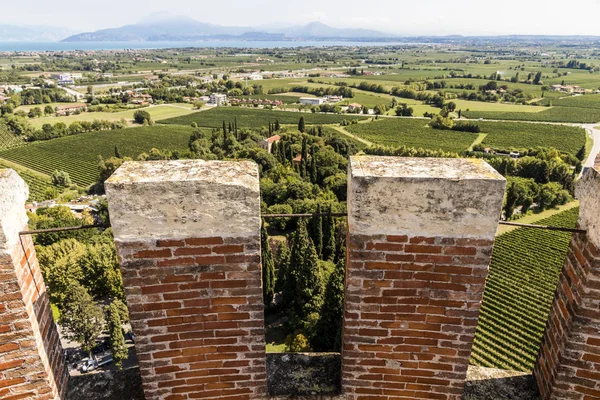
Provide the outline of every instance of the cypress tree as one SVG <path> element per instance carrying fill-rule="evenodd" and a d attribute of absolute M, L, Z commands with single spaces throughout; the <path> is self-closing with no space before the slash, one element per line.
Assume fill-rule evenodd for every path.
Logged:
<path fill-rule="evenodd" d="M 223 119 L 222 124 L 222 128 L 224 136 L 226 135 L 227 131 L 226 123 Z"/>
<path fill-rule="evenodd" d="M 268 240 L 268 234 L 264 222 L 261 229 L 261 253 L 262 267 L 263 289 L 263 301 L 266 306 L 270 305 L 273 299 L 275 279 L 275 268 L 273 256 Z"/>
<path fill-rule="evenodd" d="M 122 369 L 122 361 L 128 357 L 128 353 L 123 334 L 121 317 L 120 316 L 120 312 L 115 302 L 110 304 L 108 311 L 109 316 L 108 325 L 112 352 L 115 365 L 119 370 Z"/>
<path fill-rule="evenodd" d="M 301 117 L 300 117 L 298 125 L 298 130 L 303 133 L 304 133 L 305 129 L 305 121 L 303 116 Z"/>
<path fill-rule="evenodd" d="M 582 146 L 580 150 L 577 152 L 576 157 L 578 159 L 581 161 L 583 161 L 585 157 L 585 146 L 586 145 Z"/>
<path fill-rule="evenodd" d="M 268 127 L 269 137 L 272 136 L 273 131 L 272 129 L 272 125 L 270 121 Z"/>
<path fill-rule="evenodd" d="M 335 254 L 335 219 L 331 216 L 332 212 L 332 207 L 330 204 L 327 210 L 328 215 L 324 217 L 323 226 L 323 260 L 332 260 Z"/>
<path fill-rule="evenodd" d="M 279 158 L 278 142 L 274 142 L 271 147 L 271 152 L 278 161 L 280 161 Z"/>
<path fill-rule="evenodd" d="M 301 159 L 304 160 L 302 161 L 307 160 L 307 139 L 305 138 L 303 138 L 302 142 L 301 155 Z"/>
<path fill-rule="evenodd" d="M 115 145 L 114 151 L 115 153 L 115 157 L 118 158 L 122 158 L 122 157 L 117 146 Z"/>
<path fill-rule="evenodd" d="M 290 251 L 286 243 L 280 242 L 278 247 L 276 264 L 277 272 L 277 277 L 275 285 L 275 291 L 279 292 L 283 291 L 286 285 L 286 280 L 289 275 Z M 284 302 L 285 300 L 285 294 L 284 296 Z"/>
<path fill-rule="evenodd" d="M 310 174 L 309 172 L 310 178 L 312 183 L 316 184 L 317 182 L 317 173 L 316 156 L 315 158 L 316 151 L 316 147 L 314 144 L 311 148 L 310 165 Z"/>
<path fill-rule="evenodd" d="M 323 234 L 322 225 L 323 220 L 322 216 L 318 215 L 314 215 L 311 220 L 312 236 L 313 242 L 315 246 L 315 249 L 319 258 L 322 258 Z M 317 204 L 316 214 L 320 214 L 322 211 L 321 204 Z"/>
<path fill-rule="evenodd" d="M 341 350 L 342 329 L 343 315 L 344 282 L 345 274 L 345 260 L 343 257 L 336 265 L 335 269 L 331 275 L 325 289 L 323 304 L 320 311 L 320 318 L 315 328 L 315 334 L 312 339 L 311 344 L 315 351 L 332 351 L 337 352 Z"/>
<path fill-rule="evenodd" d="M 291 319 L 292 325 L 297 327 L 302 325 L 306 321 L 311 313 L 318 312 L 320 308 L 321 298 L 321 285 L 319 281 L 319 275 L 316 271 L 318 264 L 318 258 L 314 245 L 308 236 L 306 221 L 300 221 L 297 228 L 292 237 L 292 245 L 290 257 L 290 274 L 288 274 L 288 280 L 286 287 L 291 293 Z M 292 279 L 289 279 L 291 274 Z"/>
<path fill-rule="evenodd" d="M 280 125 L 278 119 L 276 119 L 275 124 L 275 131 L 279 131 L 280 129 Z"/>

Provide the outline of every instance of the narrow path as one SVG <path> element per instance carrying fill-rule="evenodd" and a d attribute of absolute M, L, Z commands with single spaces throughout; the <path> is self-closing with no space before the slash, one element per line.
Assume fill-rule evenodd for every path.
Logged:
<path fill-rule="evenodd" d="M 375 144 L 374 143 L 367 140 L 359 137 L 347 131 L 342 127 L 334 125 L 325 125 L 331 127 L 338 132 L 349 137 L 362 143 L 368 146 L 372 146 Z"/>
<path fill-rule="evenodd" d="M 487 135 L 488 134 L 482 133 L 480 133 L 476 139 L 474 141 L 467 149 L 467 151 L 472 151 L 474 146 L 481 144 Z"/>
<path fill-rule="evenodd" d="M 534 224 L 539 221 L 543 219 L 547 218 L 572 208 L 578 206 L 579 202 L 576 200 L 560 206 L 554 209 L 549 209 L 537 214 L 531 214 L 524 217 L 513 222 L 529 224 Z M 496 236 L 512 231 L 520 228 L 515 226 L 499 225 L 497 231 Z"/>
<path fill-rule="evenodd" d="M 595 165 L 595 161 L 597 157 L 600 153 L 600 128 L 599 130 L 597 124 L 585 124 L 581 127 L 585 128 L 588 134 L 593 141 L 593 145 L 590 153 L 587 159 L 584 163 L 584 168 L 593 168 Z"/>

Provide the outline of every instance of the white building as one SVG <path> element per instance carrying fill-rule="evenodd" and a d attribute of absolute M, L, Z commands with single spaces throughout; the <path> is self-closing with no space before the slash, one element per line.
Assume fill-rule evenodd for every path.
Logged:
<path fill-rule="evenodd" d="M 251 80 L 254 81 L 259 80 L 263 80 L 263 76 L 261 74 L 255 73 L 254 74 L 250 74 L 247 78 L 247 80 Z"/>
<path fill-rule="evenodd" d="M 259 146 L 263 149 L 271 153 L 271 150 L 273 143 L 278 143 L 281 139 L 280 135 L 275 135 L 268 138 L 264 139 L 259 142 Z"/>
<path fill-rule="evenodd" d="M 227 96 L 224 94 L 212 93 L 210 97 L 210 99 L 209 103 L 217 106 L 221 106 L 227 103 Z"/>
<path fill-rule="evenodd" d="M 324 103 L 324 99 L 322 98 L 302 97 L 299 100 L 300 104 L 311 105 L 320 105 Z"/>

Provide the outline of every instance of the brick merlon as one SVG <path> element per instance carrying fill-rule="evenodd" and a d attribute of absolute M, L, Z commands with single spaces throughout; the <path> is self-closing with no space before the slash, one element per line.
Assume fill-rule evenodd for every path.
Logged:
<path fill-rule="evenodd" d="M 256 163 L 247 161 L 239 162 L 191 160 L 177 160 L 173 161 L 125 162 L 106 182 L 105 187 L 110 209 L 111 224 L 117 241 L 134 241 L 196 238 L 200 232 L 207 237 L 218 236 L 254 236 L 260 228 L 260 197 L 258 167 Z"/>

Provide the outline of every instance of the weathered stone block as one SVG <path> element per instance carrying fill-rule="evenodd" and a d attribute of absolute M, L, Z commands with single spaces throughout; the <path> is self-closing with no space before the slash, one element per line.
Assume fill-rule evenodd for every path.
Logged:
<path fill-rule="evenodd" d="M 502 176 L 483 160 L 477 159 L 408 158 L 371 156 L 365 157 L 357 156 L 350 159 L 348 190 L 348 223 L 353 233 L 364 235 L 380 234 L 421 236 L 426 237 L 448 236 L 493 239 L 501 209 L 506 181 Z"/>

